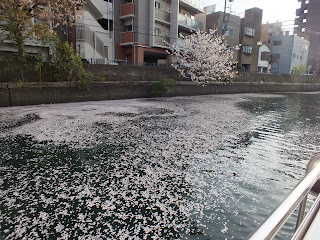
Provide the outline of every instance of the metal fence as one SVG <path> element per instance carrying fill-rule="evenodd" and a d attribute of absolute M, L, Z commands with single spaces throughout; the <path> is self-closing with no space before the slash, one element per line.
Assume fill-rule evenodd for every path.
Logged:
<path fill-rule="evenodd" d="M 171 64 L 163 63 L 138 63 L 134 65 L 135 64 L 131 63 L 127 60 L 122 60 L 114 59 L 116 60 L 100 59 L 95 59 L 97 60 L 91 59 L 83 59 L 83 62 L 86 63 L 104 65 L 123 66 L 128 66 L 153 67 L 171 67 Z"/>

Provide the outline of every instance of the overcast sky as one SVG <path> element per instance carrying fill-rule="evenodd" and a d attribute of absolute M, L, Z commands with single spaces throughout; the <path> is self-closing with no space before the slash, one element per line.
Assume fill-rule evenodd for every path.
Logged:
<path fill-rule="evenodd" d="M 296 9 L 300 7 L 301 3 L 298 3 L 298 0 L 234 0 L 231 6 L 231 12 L 236 15 L 243 17 L 243 14 L 245 10 L 253 7 L 257 7 L 263 9 L 263 23 L 270 22 L 270 23 L 278 21 L 287 21 L 291 20 L 291 22 L 286 22 L 285 28 L 293 28 L 293 20 L 295 19 L 295 15 Z M 225 0 L 203 0 L 205 6 L 217 4 L 217 11 L 223 11 L 224 5 Z"/>

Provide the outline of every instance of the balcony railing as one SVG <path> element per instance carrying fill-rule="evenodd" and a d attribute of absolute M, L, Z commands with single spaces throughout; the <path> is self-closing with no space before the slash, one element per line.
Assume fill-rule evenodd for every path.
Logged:
<path fill-rule="evenodd" d="M 122 32 L 121 35 L 121 44 L 126 44 L 133 43 L 134 41 L 134 32 L 130 31 L 128 32 Z"/>
<path fill-rule="evenodd" d="M 155 10 L 155 17 L 161 20 L 168 22 L 170 22 L 170 13 L 157 8 Z"/>
<path fill-rule="evenodd" d="M 120 17 L 128 16 L 133 15 L 134 15 L 134 3 L 130 2 L 131 3 L 128 3 L 121 5 L 120 10 Z"/>
<path fill-rule="evenodd" d="M 194 20 L 189 17 L 186 16 L 182 14 L 179 14 L 178 17 L 178 22 L 179 24 L 183 24 L 183 25 L 194 29 L 198 29 L 203 30 L 203 24 Z"/>
<path fill-rule="evenodd" d="M 95 49 L 95 51 L 101 55 L 102 56 L 104 56 L 104 44 L 102 40 L 98 37 L 96 32 L 93 31 L 87 26 L 79 24 L 80 25 L 76 25 L 76 38 L 77 42 L 83 42 L 87 43 L 92 46 L 91 47 Z"/>
<path fill-rule="evenodd" d="M 165 46 L 169 47 L 168 46 L 170 39 L 169 37 L 161 36 L 154 36 L 154 44 L 157 45 Z"/>
<path fill-rule="evenodd" d="M 180 0 L 182 1 L 193 6 L 193 7 L 197 7 L 195 8 L 202 10 L 204 7 L 204 2 L 201 0 Z"/>

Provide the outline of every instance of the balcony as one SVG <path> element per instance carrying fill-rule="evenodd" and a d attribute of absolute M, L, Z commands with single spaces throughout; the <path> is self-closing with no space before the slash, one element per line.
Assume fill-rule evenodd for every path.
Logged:
<path fill-rule="evenodd" d="M 120 6 L 120 19 L 123 19 L 130 18 L 134 17 L 134 3 L 130 2 L 125 4 L 124 4 Z"/>
<path fill-rule="evenodd" d="M 121 38 L 120 45 L 130 45 L 134 43 L 134 32 L 130 31 L 126 32 L 122 32 L 121 34 Z"/>
<path fill-rule="evenodd" d="M 170 13 L 157 8 L 155 8 L 155 16 L 156 20 L 160 20 L 161 22 L 165 21 L 164 22 L 170 23 Z"/>
<path fill-rule="evenodd" d="M 186 16 L 187 15 L 180 14 L 179 13 L 178 18 L 179 27 L 185 28 L 190 31 L 191 30 L 196 30 L 198 29 L 203 30 L 203 23 L 198 22 L 191 18 Z"/>
<path fill-rule="evenodd" d="M 168 44 L 170 44 L 170 39 L 169 37 L 161 36 L 154 36 L 154 44 L 157 45 L 168 47 Z"/>
<path fill-rule="evenodd" d="M 296 10 L 296 16 L 299 16 L 305 13 L 303 12 L 308 9 L 308 4 L 304 3 L 303 2 L 300 8 Z"/>
<path fill-rule="evenodd" d="M 204 4 L 202 0 L 180 0 L 179 3 L 180 7 L 186 10 L 192 14 L 203 13 L 204 11 Z"/>

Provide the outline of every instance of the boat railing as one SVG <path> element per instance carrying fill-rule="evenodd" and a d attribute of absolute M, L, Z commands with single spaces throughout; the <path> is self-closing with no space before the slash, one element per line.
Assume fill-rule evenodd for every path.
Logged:
<path fill-rule="evenodd" d="M 320 155 L 317 155 L 311 159 L 307 167 L 307 172 L 305 176 L 284 200 L 280 204 L 249 237 L 248 240 L 272 239 L 277 233 L 292 214 L 299 204 L 300 204 L 299 212 L 297 220 L 296 229 L 292 239 L 298 240 L 299 239 L 303 239 L 305 235 L 308 231 L 312 223 L 318 212 L 320 204 L 320 193 L 319 195 L 320 187 Z M 305 217 L 305 213 L 307 198 L 309 193 L 318 196 L 309 210 Z"/>

